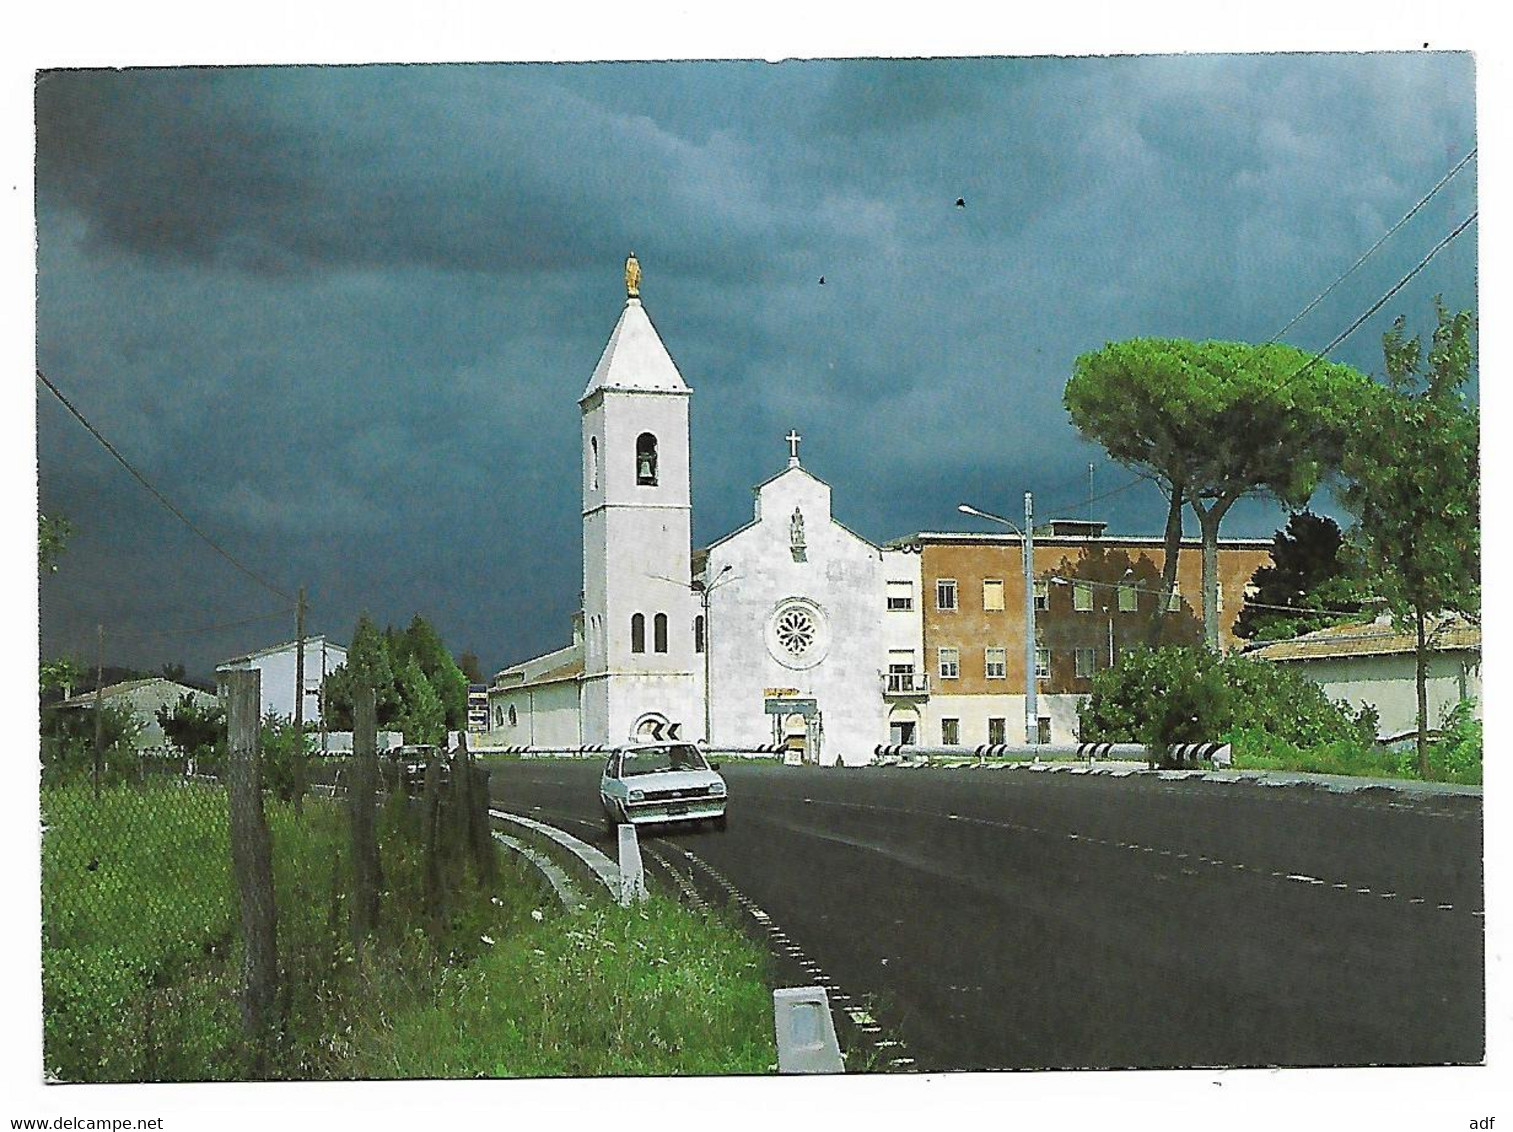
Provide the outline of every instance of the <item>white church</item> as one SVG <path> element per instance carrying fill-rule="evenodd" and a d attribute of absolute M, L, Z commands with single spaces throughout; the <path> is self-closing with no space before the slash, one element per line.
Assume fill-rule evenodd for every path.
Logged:
<path fill-rule="evenodd" d="M 627 302 L 582 395 L 583 603 L 569 646 L 504 669 L 490 683 L 488 745 L 563 749 L 673 734 L 726 750 L 777 745 L 801 761 L 853 765 L 871 762 L 876 745 L 890 740 L 889 706 L 883 690 L 890 654 L 919 647 L 920 612 L 883 617 L 890 591 L 921 588 L 918 551 L 880 548 L 846 528 L 832 516 L 830 487 L 801 467 L 798 436 L 790 430 L 786 466 L 755 489 L 753 520 L 697 553 L 691 548 L 689 389 L 640 302 L 640 268 L 632 255 L 626 266 Z"/>

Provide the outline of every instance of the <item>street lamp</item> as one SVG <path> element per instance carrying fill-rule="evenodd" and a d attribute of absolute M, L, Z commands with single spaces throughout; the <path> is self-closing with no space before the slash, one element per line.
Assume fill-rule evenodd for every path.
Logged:
<path fill-rule="evenodd" d="M 1107 619 L 1108 631 L 1107 642 L 1110 668 L 1114 667 L 1116 661 L 1113 612 L 1117 603 L 1117 597 L 1112 605 L 1106 600 L 1101 608 Z M 1059 586 L 1067 586 L 1075 584 L 1064 577 L 1052 576 L 1048 581 Z M 1132 567 L 1125 570 L 1120 582 L 1111 584 L 1117 589 L 1121 586 L 1124 580 L 1134 576 L 1134 571 Z M 1109 587 L 1110 583 L 1087 581 L 1082 583 L 1090 587 L 1095 586 Z"/>
<path fill-rule="evenodd" d="M 705 726 L 704 736 L 706 745 L 712 746 L 711 725 L 711 667 L 710 663 L 711 651 L 711 622 L 709 614 L 709 600 L 710 594 L 733 568 L 733 564 L 728 563 L 718 571 L 713 581 L 706 584 L 698 584 L 690 586 L 700 592 L 702 612 L 704 669 L 704 687 L 703 691 Z"/>
<path fill-rule="evenodd" d="M 699 594 L 702 611 L 704 668 L 704 720 L 705 724 L 704 739 L 706 744 L 711 743 L 710 674 L 710 639 L 709 594 L 715 589 L 724 577 L 734 566 L 728 562 L 707 585 L 701 582 L 684 582 L 659 574 L 649 574 L 645 576 L 682 586 Z"/>
<path fill-rule="evenodd" d="M 1035 622 L 1033 568 L 1033 518 L 1032 493 L 1025 491 L 1024 496 L 1024 529 L 1004 517 L 964 504 L 958 504 L 958 511 L 1004 525 L 1020 535 L 1024 581 L 1025 630 L 1024 641 L 1026 691 L 1025 698 L 1025 739 L 1027 745 L 1038 745 L 1039 734 L 1035 654 Z"/>

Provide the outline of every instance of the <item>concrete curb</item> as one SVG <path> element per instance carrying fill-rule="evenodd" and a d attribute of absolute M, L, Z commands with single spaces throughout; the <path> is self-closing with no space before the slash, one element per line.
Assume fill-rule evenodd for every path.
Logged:
<path fill-rule="evenodd" d="M 1112 761 L 1092 764 L 1072 762 L 981 762 L 966 760 L 946 760 L 923 757 L 877 764 L 912 769 L 927 768 L 961 770 L 1013 770 L 1057 774 L 1152 777 L 1165 781 L 1196 779 L 1213 782 L 1271 787 L 1311 786 L 1335 793 L 1355 793 L 1367 790 L 1384 790 L 1420 796 L 1460 795 L 1481 798 L 1484 788 L 1477 786 L 1398 779 L 1374 778 L 1269 770 L 1151 769 L 1143 762 Z"/>
<path fill-rule="evenodd" d="M 522 841 L 505 833 L 494 831 L 492 836 L 508 850 L 522 857 L 543 874 L 560 902 L 569 912 L 578 908 L 583 904 L 583 898 L 565 872 L 547 857 Z"/>
<path fill-rule="evenodd" d="M 516 825 L 548 839 L 572 854 L 603 884 L 613 898 L 618 900 L 621 890 L 620 870 L 615 862 L 597 848 L 557 828 L 524 816 L 490 808 L 489 813 L 493 818 Z"/>

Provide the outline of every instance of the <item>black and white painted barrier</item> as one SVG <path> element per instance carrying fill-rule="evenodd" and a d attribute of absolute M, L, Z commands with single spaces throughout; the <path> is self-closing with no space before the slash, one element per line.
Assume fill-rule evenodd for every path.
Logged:
<path fill-rule="evenodd" d="M 1232 750 L 1230 744 L 1205 743 L 1203 744 L 1177 744 L 1170 747 L 1170 756 L 1180 763 L 1205 761 L 1210 762 L 1215 766 L 1232 766 Z"/>
<path fill-rule="evenodd" d="M 575 746 L 487 745 L 471 745 L 469 749 L 474 756 L 507 755 L 525 758 L 588 758 L 601 757 L 614 749 L 614 745 L 599 744 Z M 759 757 L 776 758 L 785 749 L 776 745 L 766 745 L 747 747 L 707 747 L 699 745 L 701 751 L 708 757 L 716 758 L 720 756 Z"/>
<path fill-rule="evenodd" d="M 844 1073 L 844 1066 L 829 1006 L 828 994 L 824 985 L 775 989 L 773 993 L 776 1042 L 778 1050 L 778 1070 L 780 1074 Z"/>
<path fill-rule="evenodd" d="M 1032 762 L 1051 758 L 1064 759 L 1069 757 L 1090 762 L 1117 760 L 1148 761 L 1150 751 L 1141 743 L 1086 743 L 1082 744 L 1004 744 L 937 746 L 906 744 L 884 744 L 874 748 L 874 762 L 916 761 L 937 758 L 1011 759 Z M 1205 743 L 1172 746 L 1170 754 L 1172 758 L 1187 762 L 1207 761 L 1216 766 L 1232 765 L 1232 753 L 1229 744 Z"/>

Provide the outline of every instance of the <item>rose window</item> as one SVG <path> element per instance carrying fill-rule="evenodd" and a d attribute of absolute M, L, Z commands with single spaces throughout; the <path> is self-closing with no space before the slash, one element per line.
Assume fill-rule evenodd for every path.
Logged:
<path fill-rule="evenodd" d="M 822 662 L 830 649 L 831 633 L 826 614 L 820 606 L 807 598 L 791 597 L 781 602 L 773 609 L 767 621 L 764 635 L 767 652 L 778 664 L 793 670 L 809 669 Z"/>
<path fill-rule="evenodd" d="M 800 608 L 789 608 L 780 615 L 775 628 L 777 637 L 783 648 L 796 657 L 801 656 L 811 648 L 816 638 L 817 629 L 813 618 L 807 610 Z"/>

